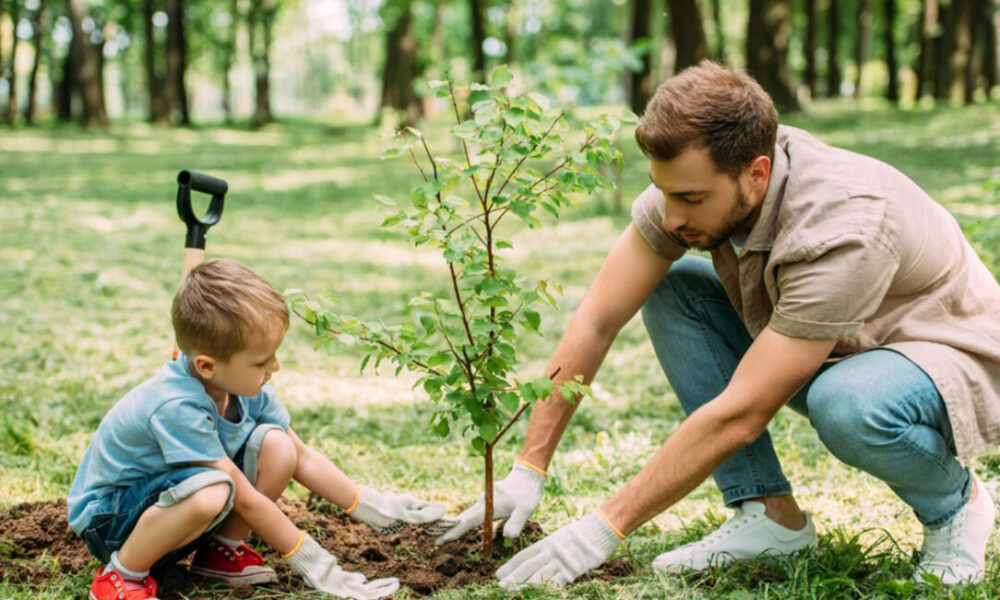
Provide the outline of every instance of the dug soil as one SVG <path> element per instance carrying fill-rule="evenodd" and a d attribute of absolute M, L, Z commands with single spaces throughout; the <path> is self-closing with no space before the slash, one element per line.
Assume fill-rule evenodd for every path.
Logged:
<path fill-rule="evenodd" d="M 490 582 L 497 567 L 517 551 L 544 535 L 536 523 L 529 522 L 516 544 L 504 544 L 503 538 L 495 540 L 493 560 L 481 559 L 481 542 L 478 532 L 471 532 L 462 539 L 437 547 L 433 538 L 414 526 L 397 533 L 382 536 L 325 502 L 279 501 L 279 505 L 297 526 L 308 532 L 335 555 L 346 570 L 363 572 L 368 578 L 395 577 L 417 595 L 426 595 L 442 589 Z M 61 573 L 79 573 L 98 564 L 68 526 L 65 500 L 18 505 L 0 514 L 0 581 L 41 584 Z M 152 573 L 159 583 L 158 597 L 164 600 L 190 598 L 209 582 L 188 572 L 186 562 Z M 259 586 L 272 592 L 308 589 L 274 552 L 256 540 L 251 540 L 278 574 L 278 582 Z M 591 573 L 586 579 L 608 579 L 633 572 L 631 565 L 614 559 Z M 257 588 L 232 588 L 231 598 L 248 598 L 256 595 Z"/>

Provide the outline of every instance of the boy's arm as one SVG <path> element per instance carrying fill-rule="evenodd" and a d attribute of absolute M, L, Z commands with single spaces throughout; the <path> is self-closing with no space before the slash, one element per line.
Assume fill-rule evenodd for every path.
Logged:
<path fill-rule="evenodd" d="M 304 443 L 289 426 L 285 431 L 293 442 L 297 451 L 298 459 L 296 468 L 292 477 L 308 489 L 345 510 L 351 508 L 354 504 L 359 492 L 359 487 L 345 474 L 325 456 Z"/>
<path fill-rule="evenodd" d="M 255 489 L 238 467 L 227 457 L 214 461 L 193 463 L 222 471 L 231 477 L 235 485 L 233 511 L 238 514 L 263 541 L 283 555 L 293 552 L 299 544 L 303 534 L 282 512 L 275 503 Z"/>

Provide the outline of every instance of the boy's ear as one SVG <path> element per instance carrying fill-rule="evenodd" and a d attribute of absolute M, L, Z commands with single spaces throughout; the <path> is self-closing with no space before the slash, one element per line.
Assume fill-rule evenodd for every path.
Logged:
<path fill-rule="evenodd" d="M 216 371 L 216 360 L 215 358 L 205 354 L 198 354 L 191 361 L 192 370 L 196 372 L 198 376 L 205 380 L 210 380 L 213 378 Z"/>

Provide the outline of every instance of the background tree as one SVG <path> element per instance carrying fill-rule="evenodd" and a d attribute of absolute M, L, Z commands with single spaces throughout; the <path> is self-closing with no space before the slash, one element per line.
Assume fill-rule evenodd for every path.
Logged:
<path fill-rule="evenodd" d="M 392 23 L 386 36 L 386 54 L 382 80 L 382 95 L 379 107 L 397 110 L 404 114 L 406 125 L 414 125 L 423 114 L 423 105 L 414 88 L 414 80 L 421 74 L 418 62 L 419 44 L 417 36 L 413 29 L 413 20 L 412 0 L 401 0 L 388 3 L 383 7 L 383 18 L 388 23 Z"/>
<path fill-rule="evenodd" d="M 713 50 L 713 57 L 716 61 L 724 63 L 726 60 L 725 37 L 723 26 L 721 4 L 721 0 L 711 0 L 712 17 L 714 29 L 715 46 Z"/>
<path fill-rule="evenodd" d="M 272 122 L 274 118 L 271 108 L 270 70 L 274 23 L 278 13 L 278 4 L 280 0 L 250 0 L 250 7 L 247 13 L 247 24 L 249 35 L 249 45 L 254 74 L 254 90 L 255 108 L 253 118 L 254 126 L 259 126 Z"/>
<path fill-rule="evenodd" d="M 17 117 L 18 102 L 17 89 L 18 88 L 16 63 L 18 44 L 18 35 L 17 31 L 22 11 L 22 4 L 21 0 L 7 0 L 9 14 L 11 20 L 13 33 L 11 43 L 11 51 L 9 59 L 9 67 L 6 78 L 8 85 L 8 105 L 5 117 L 6 121 L 10 124 L 14 124 Z"/>
<path fill-rule="evenodd" d="M 817 11 L 816 0 L 804 0 L 805 33 L 803 43 L 803 52 L 805 56 L 805 61 L 804 82 L 809 92 L 811 98 L 815 98 L 817 94 L 816 46 Z"/>
<path fill-rule="evenodd" d="M 72 38 L 68 60 L 73 74 L 68 91 L 70 95 L 78 95 L 82 104 L 81 122 L 87 126 L 97 125 L 108 126 L 108 121 L 99 76 L 97 57 L 84 31 L 83 22 L 87 13 L 85 0 L 67 0 L 67 10 L 72 29 Z"/>
<path fill-rule="evenodd" d="M 25 120 L 29 125 L 34 123 L 38 110 L 38 86 L 39 72 L 46 52 L 45 41 L 48 34 L 48 26 L 49 14 L 47 0 L 39 0 L 37 9 L 33 11 L 31 19 L 32 33 L 33 60 L 29 78 L 27 97 L 27 103 L 24 114 Z"/>
<path fill-rule="evenodd" d="M 883 42 L 885 54 L 885 59 L 888 79 L 886 93 L 886 98 L 893 103 L 898 102 L 900 98 L 898 80 L 898 66 L 896 58 L 896 48 L 895 33 L 897 9 L 895 0 L 883 0 L 884 15 L 883 34 Z"/>
<path fill-rule="evenodd" d="M 919 20 L 919 49 L 917 59 L 917 64 L 915 69 L 917 77 L 916 94 L 917 99 L 933 91 L 935 56 L 939 7 L 938 0 L 923 0 Z"/>
<path fill-rule="evenodd" d="M 750 13 L 747 31 L 746 53 L 747 67 L 750 72 L 770 94 L 780 110 L 795 111 L 800 108 L 793 88 L 791 74 L 787 65 L 787 53 L 791 29 L 789 21 L 789 2 L 785 0 L 750 0 Z"/>
<path fill-rule="evenodd" d="M 855 98 L 861 98 L 863 94 L 863 75 L 864 65 L 867 60 L 869 52 L 869 40 L 871 25 L 871 13 L 870 0 L 858 0 L 857 7 L 857 16 L 855 34 L 855 51 L 854 56 L 855 60 L 856 70 L 854 93 Z"/>
<path fill-rule="evenodd" d="M 473 59 L 472 70 L 472 79 L 480 82 L 484 81 L 486 66 L 486 56 L 484 45 L 486 38 L 484 7 L 485 0 L 468 0 L 468 4 L 471 35 L 471 47 Z"/>
<path fill-rule="evenodd" d="M 939 51 L 936 56 L 935 98 L 941 100 L 961 100 L 964 94 L 965 75 L 971 52 L 972 32 L 972 0 L 952 0 L 950 4 L 940 8 L 939 17 L 943 27 L 943 31 L 940 41 Z"/>
<path fill-rule="evenodd" d="M 178 112 L 179 123 L 188 127 L 191 123 L 185 79 L 185 73 L 187 69 L 187 44 L 185 30 L 185 5 L 183 0 L 165 0 L 166 13 L 168 18 L 166 42 L 166 67 L 164 93 L 170 112 Z"/>
<path fill-rule="evenodd" d="M 839 37 L 840 31 L 838 7 L 838 0 L 829 0 L 827 12 L 827 97 L 839 97 L 842 82 L 839 52 Z"/>
<path fill-rule="evenodd" d="M 632 111 L 636 114 L 642 114 L 646 104 L 651 96 L 653 88 L 652 73 L 652 58 L 650 32 L 650 22 L 652 7 L 652 0 L 630 0 L 629 5 L 629 17 L 627 24 L 625 42 L 627 46 L 633 47 L 637 46 L 642 49 L 640 68 L 626 70 L 624 79 L 625 91 L 625 97 Z"/>
<path fill-rule="evenodd" d="M 987 99 L 992 90 L 1000 81 L 1000 0 L 983 0 L 981 6 L 982 13 L 981 17 L 986 23 L 986 33 L 984 43 L 984 83 Z"/>
<path fill-rule="evenodd" d="M 696 0 L 667 0 L 668 13 L 671 33 L 675 46 L 675 60 L 674 71 L 678 72 L 707 58 L 708 53 L 707 46 L 701 14 Z"/>

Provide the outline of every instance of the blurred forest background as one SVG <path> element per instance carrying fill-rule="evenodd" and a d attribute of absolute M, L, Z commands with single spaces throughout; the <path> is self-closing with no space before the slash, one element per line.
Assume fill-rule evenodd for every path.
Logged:
<path fill-rule="evenodd" d="M 114 122 L 147 121 L 168 126 L 232 123 L 258 127 L 283 116 L 377 122 L 390 110 L 411 123 L 440 108 L 424 98 L 428 80 L 450 77 L 477 81 L 495 64 L 507 63 L 518 73 L 522 86 L 574 105 L 626 104 L 639 114 L 657 83 L 706 57 L 749 70 L 767 88 L 783 111 L 799 110 L 817 97 L 884 98 L 893 103 L 977 103 L 998 95 L 1000 0 L 390 0 L 0 0 L 0 121 L 12 127 L 59 121 L 102 127 Z"/>

